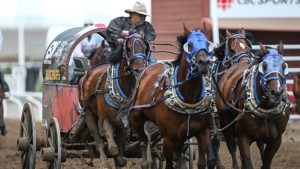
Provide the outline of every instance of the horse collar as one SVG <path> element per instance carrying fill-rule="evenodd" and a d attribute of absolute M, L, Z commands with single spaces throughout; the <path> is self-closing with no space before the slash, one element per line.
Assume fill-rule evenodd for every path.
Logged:
<path fill-rule="evenodd" d="M 119 79 L 115 77 L 117 77 L 119 76 L 119 72 L 118 72 L 120 64 L 118 63 L 116 64 L 110 65 L 107 69 L 107 76 L 106 89 L 108 89 L 108 92 L 105 97 L 107 99 L 105 99 L 108 104 L 113 107 L 118 108 L 122 105 L 129 104 L 130 100 L 131 99 L 127 96 L 125 94 L 121 88 L 120 84 L 119 83 Z"/>
<path fill-rule="evenodd" d="M 196 114 L 200 113 L 207 112 L 211 103 L 212 97 L 212 93 L 207 91 L 211 91 L 211 85 L 209 81 L 207 76 L 203 77 L 203 93 L 200 100 L 196 103 L 195 104 L 191 104 L 184 102 L 183 96 L 180 93 L 178 89 L 178 83 L 177 78 L 174 77 L 177 75 L 176 70 L 178 68 L 173 66 L 175 65 L 171 65 L 168 77 L 168 86 L 166 91 L 165 89 L 164 95 L 165 97 L 170 96 L 165 100 L 165 104 L 171 109 L 179 113 L 186 114 Z"/>
<path fill-rule="evenodd" d="M 285 108 L 289 106 L 289 102 L 287 98 L 287 96 L 285 96 L 286 98 L 273 108 L 269 109 L 265 109 L 260 107 L 261 101 L 259 98 L 259 96 L 257 94 L 256 84 L 257 74 L 258 65 L 254 65 L 251 69 L 245 70 L 249 73 L 248 74 L 244 81 L 243 79 L 243 84 L 245 84 L 246 97 L 244 106 L 245 108 L 246 109 L 251 111 L 252 115 L 263 118 L 271 118 L 276 117 L 284 112 Z"/>

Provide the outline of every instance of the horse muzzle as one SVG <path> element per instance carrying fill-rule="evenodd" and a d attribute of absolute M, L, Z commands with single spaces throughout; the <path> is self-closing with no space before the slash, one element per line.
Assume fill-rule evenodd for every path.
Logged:
<path fill-rule="evenodd" d="M 206 74 L 208 73 L 209 69 L 210 60 L 208 59 L 204 59 L 200 60 L 197 66 L 198 66 L 198 69 L 199 73 L 207 75 Z"/>
<path fill-rule="evenodd" d="M 276 89 L 270 89 L 272 90 L 268 90 L 266 94 L 267 95 L 269 99 L 272 104 L 277 105 L 282 101 L 284 94 L 284 90 L 282 89 L 274 90 Z"/>

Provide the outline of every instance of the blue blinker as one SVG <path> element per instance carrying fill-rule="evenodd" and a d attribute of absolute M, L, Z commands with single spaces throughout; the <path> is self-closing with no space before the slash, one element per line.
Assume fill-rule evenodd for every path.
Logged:
<path fill-rule="evenodd" d="M 187 43 L 192 42 L 193 44 L 193 48 L 191 52 L 190 50 L 189 59 L 191 59 L 201 50 L 205 50 L 206 53 L 208 53 L 207 40 L 207 39 L 204 33 L 203 33 L 199 31 L 193 30 L 191 34 L 187 37 Z"/>

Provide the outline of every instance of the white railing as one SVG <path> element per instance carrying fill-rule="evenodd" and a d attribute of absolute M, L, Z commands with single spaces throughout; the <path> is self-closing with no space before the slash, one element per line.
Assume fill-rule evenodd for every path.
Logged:
<path fill-rule="evenodd" d="M 300 50 L 300 44 L 286 44 L 288 45 L 284 45 L 284 50 Z M 252 49 L 256 50 L 260 49 L 260 46 L 258 45 L 254 45 L 253 44 Z M 277 48 L 278 44 L 274 45 L 276 44 L 272 44 L 270 45 L 266 45 L 269 46 L 273 48 Z"/>
<path fill-rule="evenodd" d="M 3 103 L 4 105 L 4 117 L 7 118 L 16 119 L 20 119 L 24 103 L 28 102 L 32 104 L 33 106 L 33 110 L 31 110 L 35 115 L 35 119 L 38 121 L 42 121 L 42 93 L 40 92 L 32 92 L 16 93 L 12 92 L 10 98 L 6 100 L 5 99 Z"/>

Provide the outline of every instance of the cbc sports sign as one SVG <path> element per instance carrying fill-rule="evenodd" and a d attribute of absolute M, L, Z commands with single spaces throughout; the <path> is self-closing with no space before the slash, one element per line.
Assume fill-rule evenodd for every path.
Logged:
<path fill-rule="evenodd" d="M 300 0 L 217 0 L 217 8 L 216 13 L 219 19 L 220 18 L 299 18 L 300 16 Z"/>

